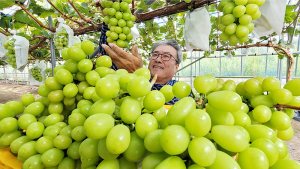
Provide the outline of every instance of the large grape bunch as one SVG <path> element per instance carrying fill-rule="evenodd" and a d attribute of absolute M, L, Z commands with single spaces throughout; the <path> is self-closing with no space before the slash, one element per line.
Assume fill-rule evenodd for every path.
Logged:
<path fill-rule="evenodd" d="M 299 87 L 300 83 L 299 79 L 290 80 L 282 89 L 278 79 L 271 77 L 266 78 L 257 77 L 238 84 L 231 80 L 216 79 L 211 75 L 200 75 L 194 79 L 195 95 L 200 97 L 188 97 L 192 89 L 187 83 L 180 81 L 171 86 L 166 84 L 160 91 L 151 91 L 150 74 L 148 69 L 142 68 L 130 73 L 123 69 L 115 71 L 109 68 L 112 63 L 109 56 L 102 56 L 97 59 L 94 66 L 92 61 L 74 53 L 80 54 L 81 49 L 71 47 L 67 50 L 70 55 L 64 57 L 69 58 L 64 65 L 60 65 L 54 68 L 55 75 L 46 79 L 44 84 L 39 87 L 38 93 L 41 97 L 35 99 L 32 94 L 24 94 L 21 98 L 21 102 L 11 101 L 0 105 L 0 148 L 10 147 L 10 151 L 16 155 L 19 161 L 24 162 L 22 169 L 51 167 L 56 168 L 99 168 L 122 169 L 126 168 L 159 169 L 166 168 L 175 169 L 218 169 L 222 168 L 239 169 L 280 169 L 288 167 L 292 169 L 300 168 L 299 163 L 289 159 L 289 153 L 285 142 L 293 138 L 293 131 L 290 120 L 293 114 L 291 109 L 270 108 L 274 104 L 280 104 L 291 105 L 300 107 L 299 97 L 300 93 Z M 175 97 L 181 99 L 166 112 L 164 104 Z"/>
<path fill-rule="evenodd" d="M 105 16 L 104 19 L 105 24 L 108 24 L 108 26 L 110 30 L 106 32 L 107 40 L 108 43 L 113 43 L 117 45 L 122 48 L 123 48 L 127 47 L 130 40 L 133 39 L 133 35 L 131 34 L 131 30 L 130 28 L 134 26 L 134 21 L 135 23 L 136 18 L 131 12 L 129 5 L 132 1 L 133 0 L 124 0 L 121 2 L 115 2 L 107 0 L 103 0 L 100 5 L 104 8 L 103 12 Z"/>
<path fill-rule="evenodd" d="M 8 38 L 3 45 L 6 50 L 7 50 L 9 51 L 4 54 L 8 57 L 6 61 L 14 68 L 17 68 L 15 53 L 15 39 L 11 38 Z"/>
<path fill-rule="evenodd" d="M 55 47 L 56 46 L 58 50 L 61 50 L 68 47 L 68 34 L 65 28 L 64 27 L 61 31 L 56 33 L 55 43 Z"/>
<path fill-rule="evenodd" d="M 260 9 L 258 8 L 264 4 L 265 0 L 222 0 L 218 6 L 217 9 L 222 12 L 224 16 L 220 17 L 220 21 L 219 30 L 223 32 L 220 35 L 221 40 L 225 41 L 229 41 L 229 43 L 232 47 L 238 43 L 243 43 L 247 41 L 248 39 L 248 34 L 252 32 L 254 28 L 254 24 L 250 21 L 258 19 L 261 15 Z"/>
<path fill-rule="evenodd" d="M 31 67 L 30 72 L 33 78 L 37 81 L 42 82 L 43 80 L 43 78 L 41 72 L 41 68 L 35 67 L 33 68 L 32 69 Z"/>

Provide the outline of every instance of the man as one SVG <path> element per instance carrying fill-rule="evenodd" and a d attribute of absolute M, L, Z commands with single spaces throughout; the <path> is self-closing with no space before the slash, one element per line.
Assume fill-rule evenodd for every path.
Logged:
<path fill-rule="evenodd" d="M 177 71 L 180 63 L 182 60 L 182 51 L 177 41 L 170 39 L 166 39 L 168 40 L 163 40 L 156 42 L 153 46 L 151 51 L 149 55 L 150 62 L 148 68 L 151 74 L 151 81 L 155 74 L 157 74 L 157 79 L 155 84 L 153 85 L 151 90 L 159 90 L 165 85 L 169 85 L 173 86 L 177 81 L 172 79 L 174 75 Z M 132 46 L 132 54 L 127 53 L 116 45 L 112 43 L 107 44 L 106 37 L 106 33 L 109 29 L 104 23 L 101 33 L 99 47 L 100 53 L 103 55 L 108 55 L 111 57 L 113 64 L 112 68 L 116 70 L 119 68 L 121 69 L 125 69 L 129 72 L 132 73 L 139 68 L 143 67 L 142 61 L 142 57 L 138 54 L 137 45 Z M 171 105 L 175 104 L 179 99 L 175 97 L 170 101 L 165 104 Z"/>

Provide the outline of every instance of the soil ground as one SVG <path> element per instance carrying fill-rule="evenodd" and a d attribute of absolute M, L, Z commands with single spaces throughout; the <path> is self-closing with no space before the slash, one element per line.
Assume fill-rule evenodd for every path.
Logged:
<path fill-rule="evenodd" d="M 24 83 L 25 84 L 17 84 L 13 82 L 6 82 L 2 80 L 2 82 L 0 79 L 0 103 L 5 103 L 9 101 L 15 100 L 16 101 L 20 101 L 22 95 L 26 93 L 30 93 L 34 95 L 37 100 L 39 96 L 37 92 L 38 86 L 31 86 Z M 300 163 L 300 122 L 292 119 L 291 122 L 292 126 L 294 130 L 294 136 L 291 140 L 286 142 L 287 145 L 290 153 L 290 159 L 294 160 Z"/>

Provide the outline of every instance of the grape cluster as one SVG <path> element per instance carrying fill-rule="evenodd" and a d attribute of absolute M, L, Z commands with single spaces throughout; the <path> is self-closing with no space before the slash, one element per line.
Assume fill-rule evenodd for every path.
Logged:
<path fill-rule="evenodd" d="M 285 141 L 290 140 L 294 134 L 291 125 L 292 109 L 282 109 L 269 108 L 276 103 L 300 107 L 299 94 L 300 79 L 290 80 L 282 89 L 278 79 L 271 77 L 265 78 L 257 77 L 238 84 L 231 80 L 216 79 L 211 75 L 202 75 L 195 78 L 194 83 L 196 92 L 195 97 L 187 97 L 193 91 L 187 83 L 180 81 L 171 86 L 166 84 L 160 91 L 155 90 L 151 91 L 150 74 L 148 68 L 140 68 L 133 73 L 129 73 L 123 69 L 115 71 L 109 68 L 113 64 L 108 56 L 101 56 L 96 61 L 96 67 L 89 59 L 65 56 L 68 60 L 54 69 L 55 75 L 46 79 L 44 84 L 39 87 L 38 93 L 41 97 L 36 100 L 32 94 L 24 94 L 21 98 L 21 102 L 13 101 L 0 105 L 0 148 L 10 147 L 10 151 L 18 156 L 19 161 L 24 162 L 23 168 L 41 168 L 45 167 L 70 168 L 137 168 L 140 162 L 143 169 L 180 168 L 184 169 L 205 168 L 215 169 L 224 168 L 239 168 L 248 169 L 259 168 L 263 169 L 282 168 L 286 166 L 300 167 L 299 163 L 289 159 L 289 153 Z M 167 102 L 175 97 L 181 99 L 171 107 L 163 106 Z M 12 117 L 24 113 L 17 119 Z M 262 94 L 268 90 L 268 95 Z M 70 52 L 75 49 L 69 48 Z"/>
<path fill-rule="evenodd" d="M 52 68 L 46 68 L 45 71 L 45 77 L 52 77 Z"/>
<path fill-rule="evenodd" d="M 9 51 L 4 54 L 9 58 L 7 58 L 7 62 L 14 68 L 17 68 L 15 53 L 15 48 L 14 50 L 15 45 L 14 42 L 15 44 L 15 39 L 12 38 L 8 38 L 3 45 L 6 50 L 7 50 Z"/>
<path fill-rule="evenodd" d="M 265 0 L 222 0 L 218 6 L 217 9 L 222 12 L 223 12 L 223 16 L 220 19 L 220 21 L 219 30 L 223 32 L 220 35 L 221 40 L 225 41 L 229 41 L 230 46 L 235 46 L 238 42 L 243 43 L 247 41 L 248 39 L 248 34 L 252 32 L 254 28 L 254 24 L 250 21 L 258 19 L 261 15 L 260 9 L 258 8 L 264 4 Z"/>
<path fill-rule="evenodd" d="M 104 17 L 104 22 L 109 25 L 108 26 L 110 30 L 106 32 L 107 40 L 108 43 L 113 43 L 117 45 L 122 48 L 127 47 L 130 40 L 133 39 L 130 28 L 133 27 L 134 23 L 136 19 L 134 15 L 132 15 L 129 5 L 132 1 L 133 0 L 124 0 L 121 2 L 113 2 L 108 0 L 104 0 L 101 2 L 101 6 L 104 7 L 103 13 L 107 16 Z"/>
<path fill-rule="evenodd" d="M 62 31 L 56 33 L 55 43 L 55 47 L 56 46 L 58 50 L 61 50 L 68 47 L 68 34 L 65 28 L 63 28 Z"/>
<path fill-rule="evenodd" d="M 41 68 L 33 67 L 35 68 L 31 68 L 30 71 L 31 74 L 33 78 L 37 81 L 42 82 L 43 80 L 43 78 L 41 72 Z"/>

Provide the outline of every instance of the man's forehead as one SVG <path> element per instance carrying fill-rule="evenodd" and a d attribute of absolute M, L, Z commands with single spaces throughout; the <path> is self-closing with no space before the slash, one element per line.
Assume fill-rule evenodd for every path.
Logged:
<path fill-rule="evenodd" d="M 165 45 L 161 45 L 155 48 L 154 52 L 163 51 L 165 53 L 169 53 L 173 54 L 171 53 L 177 54 L 177 51 L 173 46 L 164 44 Z"/>

